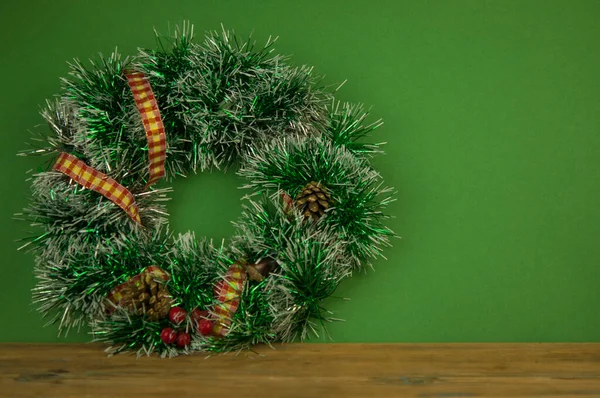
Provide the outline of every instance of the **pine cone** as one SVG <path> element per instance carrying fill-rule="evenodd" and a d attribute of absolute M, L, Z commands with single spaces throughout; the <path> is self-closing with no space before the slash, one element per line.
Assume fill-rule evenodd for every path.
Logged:
<path fill-rule="evenodd" d="M 151 273 L 147 272 L 143 272 L 115 288 L 108 299 L 114 304 L 127 309 L 127 310 L 140 316 L 145 315 L 151 321 L 157 321 L 167 316 L 172 304 L 172 299 L 167 289 L 163 283 L 157 281 L 155 276 Z"/>
<path fill-rule="evenodd" d="M 267 257 L 254 264 L 250 264 L 246 265 L 246 270 L 248 274 L 250 280 L 259 282 L 266 278 L 270 273 L 275 271 L 279 266 L 276 260 L 270 257 Z"/>
<path fill-rule="evenodd" d="M 331 196 L 326 187 L 317 182 L 312 181 L 306 185 L 296 197 L 295 204 L 302 212 L 305 218 L 312 217 L 313 219 L 317 219 L 325 214 L 325 210 L 329 208 L 333 203 Z"/>

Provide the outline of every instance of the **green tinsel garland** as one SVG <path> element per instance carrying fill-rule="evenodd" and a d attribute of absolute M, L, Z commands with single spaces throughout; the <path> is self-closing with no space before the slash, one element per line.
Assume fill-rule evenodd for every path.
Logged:
<path fill-rule="evenodd" d="M 56 155 L 61 152 L 70 153 L 124 185 L 134 194 L 144 228 L 136 224 L 117 206 L 95 192 L 81 188 L 59 173 L 48 169 L 33 176 L 31 201 L 20 216 L 44 231 L 24 244 L 35 250 L 37 284 L 33 295 L 41 313 L 62 330 L 89 324 L 96 340 L 110 343 L 109 353 L 135 349 L 140 354 L 156 352 L 165 357 L 193 351 L 223 352 L 242 349 L 258 343 L 303 339 L 332 319 L 322 303 L 353 270 L 365 270 L 394 234 L 384 226 L 384 208 L 392 199 L 378 172 L 369 163 L 370 156 L 382 152 L 379 145 L 361 141 L 382 123 L 364 124 L 367 114 L 361 106 L 336 102 L 326 87 L 320 87 L 311 68 L 290 66 L 287 58 L 272 53 L 273 40 L 258 49 L 252 41 L 241 41 L 230 32 L 210 32 L 203 43 L 194 42 L 192 26 L 185 24 L 171 37 L 157 37 L 157 50 L 140 49 L 135 57 L 123 58 L 115 52 L 106 58 L 100 57 L 88 67 L 76 60 L 71 65 L 70 77 L 63 80 L 63 92 L 41 112 L 51 130 L 34 140 L 25 155 Z M 170 189 L 147 188 L 147 144 L 144 130 L 123 73 L 130 68 L 146 74 L 158 102 L 167 137 L 166 181 L 200 171 L 236 167 L 252 192 L 228 247 L 218 247 L 189 233 L 175 237 L 168 232 L 164 202 Z M 171 325 L 168 319 L 153 321 L 122 308 L 107 313 L 106 297 L 110 290 L 154 264 L 172 276 L 166 284 L 175 304 L 190 311 L 195 308 L 210 310 L 215 305 L 214 286 L 223 278 L 229 266 L 242 258 L 251 263 L 269 257 L 279 268 L 261 281 L 247 280 L 227 336 L 219 338 L 192 333 L 192 342 L 183 349 L 162 342 L 160 330 Z M 310 181 L 318 181 L 330 191 L 334 203 L 318 221 L 306 219 L 296 207 L 283 204 L 282 195 L 292 200 Z"/>

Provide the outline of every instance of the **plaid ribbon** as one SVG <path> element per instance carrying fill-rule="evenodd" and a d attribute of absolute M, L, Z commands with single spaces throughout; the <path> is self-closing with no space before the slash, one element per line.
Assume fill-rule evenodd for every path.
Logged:
<path fill-rule="evenodd" d="M 137 223 L 141 224 L 138 207 L 133 196 L 129 190 L 121 185 L 113 179 L 89 166 L 71 154 L 64 153 L 60 153 L 53 167 L 53 169 L 66 175 L 74 181 L 84 187 L 90 189 L 99 193 L 121 208 Z"/>
<path fill-rule="evenodd" d="M 140 114 L 144 127 L 148 144 L 149 176 L 147 187 L 153 184 L 160 179 L 165 176 L 166 144 L 166 139 L 163 122 L 159 111 L 157 102 L 150 85 L 144 74 L 140 72 L 129 72 L 125 74 L 135 101 L 136 106 Z"/>
<path fill-rule="evenodd" d="M 141 280 L 146 274 L 150 274 L 156 279 L 167 281 L 170 279 L 170 275 L 166 272 L 160 268 L 156 266 L 149 266 L 140 273 L 127 280 L 127 281 L 113 288 L 109 293 L 107 297 L 107 301 L 108 300 L 116 305 L 121 305 L 124 298 L 123 291 L 133 284 L 139 285 Z M 115 308 L 108 308 L 109 311 Z"/>
<path fill-rule="evenodd" d="M 224 336 L 228 333 L 228 328 L 231 323 L 231 318 L 238 308 L 241 294 L 246 277 L 246 273 L 243 262 L 238 262 L 231 265 L 226 274 L 225 278 L 215 286 L 215 293 L 217 300 L 220 304 L 217 304 L 214 310 L 215 320 L 213 329 L 213 333 L 217 335 Z"/>

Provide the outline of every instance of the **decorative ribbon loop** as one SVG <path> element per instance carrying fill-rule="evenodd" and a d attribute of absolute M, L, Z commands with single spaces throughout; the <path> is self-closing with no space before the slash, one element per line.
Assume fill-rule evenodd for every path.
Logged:
<path fill-rule="evenodd" d="M 138 207 L 133 196 L 129 190 L 121 185 L 113 179 L 89 166 L 71 154 L 64 153 L 60 153 L 53 167 L 53 169 L 66 175 L 85 188 L 90 189 L 99 193 L 111 201 L 122 209 L 137 223 L 141 224 Z"/>
<path fill-rule="evenodd" d="M 146 186 L 148 187 L 156 182 L 165 176 L 166 144 L 166 139 L 163 122 L 159 111 L 157 102 L 150 85 L 144 74 L 140 72 L 129 72 L 125 74 L 135 101 L 136 106 L 140 114 L 144 127 L 148 144 L 149 178 Z"/>
<path fill-rule="evenodd" d="M 233 315 L 237 310 L 240 302 L 240 297 L 243 290 L 244 282 L 246 278 L 246 271 L 242 262 L 236 262 L 230 266 L 224 279 L 215 286 L 215 293 L 218 303 L 214 309 L 215 321 L 213 329 L 213 333 L 217 335 L 224 336 L 228 333 Z"/>

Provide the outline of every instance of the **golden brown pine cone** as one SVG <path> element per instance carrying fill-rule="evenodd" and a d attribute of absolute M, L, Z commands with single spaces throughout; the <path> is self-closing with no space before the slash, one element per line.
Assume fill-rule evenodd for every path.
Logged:
<path fill-rule="evenodd" d="M 333 204 L 333 200 L 326 187 L 320 183 L 312 181 L 307 184 L 297 195 L 294 203 L 302 212 L 305 218 L 312 217 L 313 219 L 317 219 L 324 215 L 326 210 Z"/>
<path fill-rule="evenodd" d="M 246 264 L 246 270 L 250 280 L 259 282 L 266 278 L 270 273 L 275 271 L 279 266 L 276 260 L 270 257 L 267 257 L 262 259 L 258 262 L 254 264 Z"/>
<path fill-rule="evenodd" d="M 131 312 L 141 316 L 144 315 L 151 321 L 157 321 L 167 316 L 172 304 L 172 299 L 164 283 L 158 282 L 152 274 L 144 272 L 137 277 L 134 277 L 124 283 L 120 289 L 121 297 L 117 304 Z"/>

